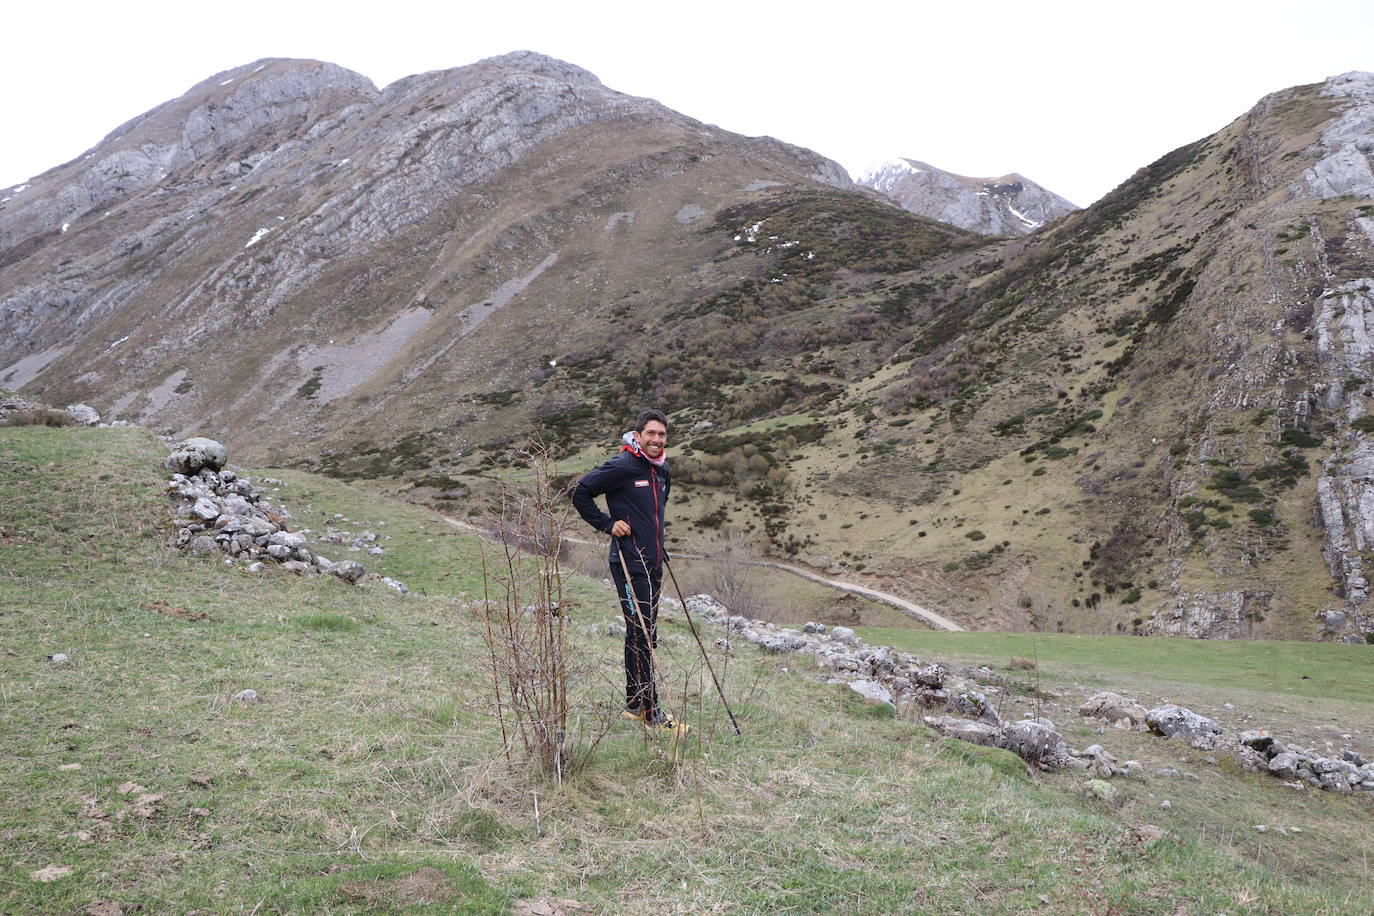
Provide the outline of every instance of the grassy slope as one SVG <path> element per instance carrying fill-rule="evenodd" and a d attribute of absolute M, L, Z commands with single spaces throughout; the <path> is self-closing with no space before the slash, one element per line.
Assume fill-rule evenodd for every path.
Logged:
<path fill-rule="evenodd" d="M 272 574 L 258 579 L 209 559 L 185 558 L 162 549 L 161 447 L 142 430 L 0 430 L 0 686 L 0 729 L 10 762 L 0 779 L 0 910 L 73 913 L 99 898 L 161 911 L 242 912 L 504 911 L 519 897 L 547 895 L 580 900 L 594 911 L 1013 912 L 1359 912 L 1370 875 L 1354 851 L 1370 800 L 1288 792 L 1274 782 L 1215 768 L 1198 781 L 1170 782 L 1176 805 L 1210 828 L 1179 819 L 1171 839 L 1143 847 L 1127 827 L 1160 816 L 1146 801 L 1156 782 L 1118 782 L 1126 801 L 1119 809 L 1079 800 L 1075 778 L 1030 778 L 1010 755 L 937 740 L 914 723 L 872 717 L 836 689 L 778 669 L 790 660 L 739 654 L 726 673 L 746 737 L 727 739 L 679 625 L 667 625 L 662 646 L 674 678 L 688 681 L 697 736 L 680 761 L 615 724 L 584 769 L 559 786 L 504 762 L 483 698 L 480 639 L 455 595 L 477 593 L 472 541 L 424 513 L 321 478 L 293 476 L 281 496 L 302 521 L 343 511 L 353 525 L 393 535 L 380 565 L 428 594 L 399 599 L 380 588 Z M 578 583 L 577 658 L 586 665 L 576 705 L 584 731 L 615 710 L 618 645 L 597 631 L 613 610 L 603 590 Z M 1301 842 L 1245 832 L 1261 801 L 1271 824 L 1282 816 L 1314 826 Z M 29 875 L 47 865 L 71 866 L 72 875 L 44 885 Z M 165 615 L 155 602 L 212 616 L 198 623 Z M 259 690 L 261 703 L 245 705 L 229 699 L 244 686 Z M 158 794 L 147 817 L 134 809 L 144 793 Z M 45 657 L 61 650 L 73 660 L 55 667 Z"/>

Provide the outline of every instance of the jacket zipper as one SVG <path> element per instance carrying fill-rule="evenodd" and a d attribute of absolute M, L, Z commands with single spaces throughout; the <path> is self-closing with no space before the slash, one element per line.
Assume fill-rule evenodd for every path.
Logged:
<path fill-rule="evenodd" d="M 656 552 L 659 566 L 662 566 L 662 548 L 661 525 L 659 519 L 659 513 L 657 497 L 657 486 L 656 475 L 652 464 L 649 469 L 651 477 L 651 488 L 653 495 L 655 526 Z"/>

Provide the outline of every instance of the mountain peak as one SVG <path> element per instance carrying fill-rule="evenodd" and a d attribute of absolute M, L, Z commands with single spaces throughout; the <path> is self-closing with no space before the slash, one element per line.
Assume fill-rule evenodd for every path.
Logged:
<path fill-rule="evenodd" d="M 1073 204 L 1015 172 L 997 177 L 971 177 L 948 172 L 919 160 L 899 156 L 864 171 L 856 181 L 887 196 L 906 210 L 983 234 L 1025 235 L 1039 228 L 1047 222 L 1078 209 Z"/>
<path fill-rule="evenodd" d="M 505 54 L 486 58 L 478 62 L 475 66 L 492 66 L 522 71 L 574 84 L 598 86 L 602 85 L 600 79 L 589 71 L 568 62 L 529 50 L 517 50 Z"/>

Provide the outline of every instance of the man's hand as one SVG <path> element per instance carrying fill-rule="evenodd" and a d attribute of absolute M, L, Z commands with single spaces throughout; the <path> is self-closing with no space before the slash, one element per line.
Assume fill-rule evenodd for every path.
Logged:
<path fill-rule="evenodd" d="M 625 520 L 616 520 L 613 525 L 611 532 L 612 536 L 617 537 L 625 537 L 631 533 L 631 526 Z"/>

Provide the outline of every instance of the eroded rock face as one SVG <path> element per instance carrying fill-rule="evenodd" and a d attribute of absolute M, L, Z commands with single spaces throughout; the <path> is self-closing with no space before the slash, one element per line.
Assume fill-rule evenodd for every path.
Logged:
<path fill-rule="evenodd" d="M 1324 96 L 1350 102 L 1350 107 L 1324 129 L 1312 153 L 1322 157 L 1302 175 L 1312 196 L 1325 198 L 1349 195 L 1374 198 L 1374 74 L 1366 72 L 1351 72 L 1327 80 L 1322 92 Z"/>

